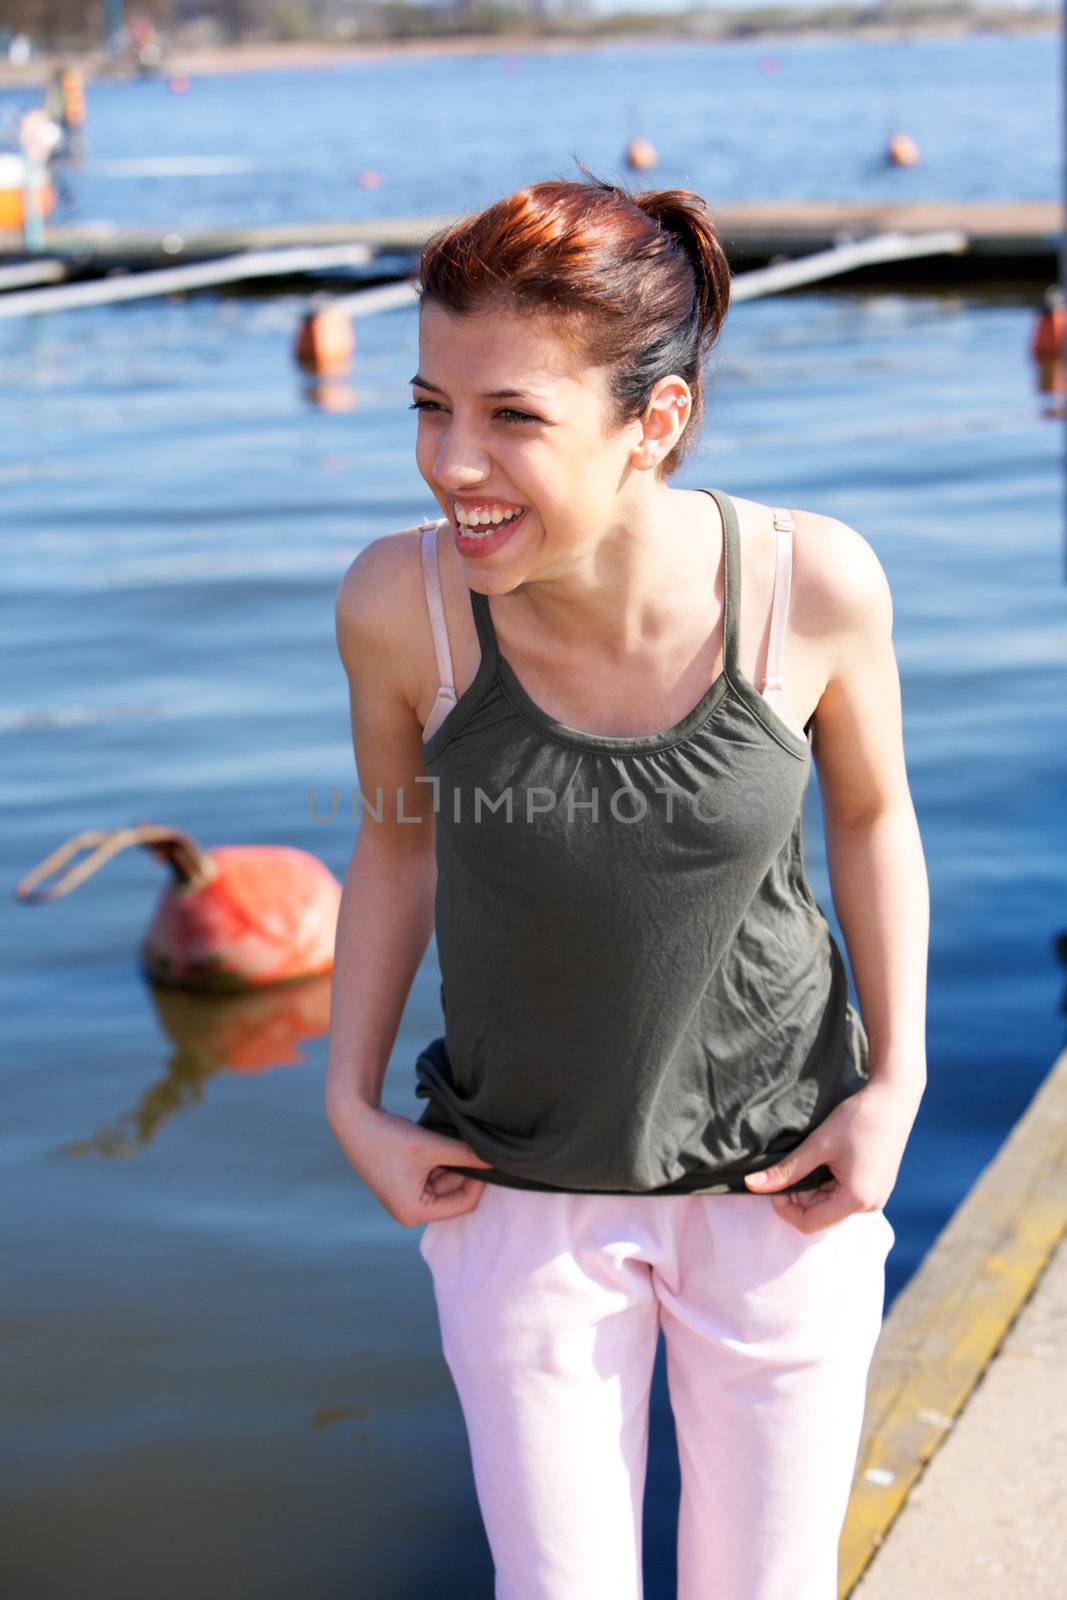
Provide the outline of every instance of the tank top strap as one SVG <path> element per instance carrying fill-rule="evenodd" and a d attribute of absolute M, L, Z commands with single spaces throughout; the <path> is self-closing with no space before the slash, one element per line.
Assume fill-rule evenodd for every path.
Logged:
<path fill-rule="evenodd" d="M 469 589 L 469 594 L 483 661 L 495 663 L 498 657 L 498 649 L 495 631 L 490 612 L 488 597 L 480 591 Z"/>
<path fill-rule="evenodd" d="M 731 497 L 725 491 L 709 488 L 708 492 L 715 500 L 722 516 L 724 531 L 723 556 L 723 665 L 727 676 L 736 672 L 738 663 L 741 571 L 739 527 L 735 505 Z"/>

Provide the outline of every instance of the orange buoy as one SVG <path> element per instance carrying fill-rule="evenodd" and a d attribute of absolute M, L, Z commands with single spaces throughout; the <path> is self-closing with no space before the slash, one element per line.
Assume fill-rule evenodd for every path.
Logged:
<path fill-rule="evenodd" d="M 1064 349 L 1064 333 L 1067 316 L 1063 292 L 1055 286 L 1046 291 L 1043 307 L 1036 319 L 1030 343 L 1030 355 L 1037 361 L 1063 358 Z"/>
<path fill-rule="evenodd" d="M 380 172 L 374 169 L 363 169 L 357 175 L 357 184 L 364 189 L 375 188 L 381 185 L 382 179 Z"/>
<path fill-rule="evenodd" d="M 144 970 L 153 983 L 218 993 L 239 993 L 321 975 L 331 971 L 341 886 L 326 866 L 308 852 L 284 846 L 221 846 L 206 852 L 182 831 L 143 821 L 132 828 L 104 832 L 92 830 L 76 836 L 54 851 L 18 884 L 15 894 L 24 903 L 51 899 L 69 892 L 120 850 L 136 843 L 169 867 L 174 879 L 161 893 L 139 951 Z M 48 889 L 37 889 L 40 881 L 83 849 L 90 853 L 76 868 L 70 868 Z"/>
<path fill-rule="evenodd" d="M 899 132 L 892 135 L 888 142 L 886 155 L 891 164 L 901 166 L 911 166 L 917 164 L 919 157 L 918 146 L 912 138 L 904 133 Z"/>
<path fill-rule="evenodd" d="M 1067 394 L 1067 374 L 1064 357 L 1064 338 L 1067 315 L 1063 291 L 1056 284 L 1046 291 L 1043 307 L 1037 316 L 1030 341 L 1030 354 L 1037 368 L 1037 388 L 1039 393 L 1059 397 Z M 1054 417 L 1062 417 L 1065 413 L 1063 403 L 1057 403 L 1047 414 Z"/>
<path fill-rule="evenodd" d="M 650 140 L 638 135 L 627 144 L 626 159 L 630 167 L 637 170 L 646 170 L 655 166 L 658 160 L 658 155 Z"/>
<path fill-rule="evenodd" d="M 294 355 L 300 366 L 314 373 L 334 374 L 348 372 L 355 348 L 355 332 L 350 317 L 342 311 L 328 306 L 316 306 L 304 316 L 294 346 Z"/>

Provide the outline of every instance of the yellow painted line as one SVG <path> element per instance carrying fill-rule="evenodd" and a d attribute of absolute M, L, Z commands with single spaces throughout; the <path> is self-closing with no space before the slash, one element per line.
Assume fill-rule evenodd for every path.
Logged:
<path fill-rule="evenodd" d="M 870 1370 L 865 1424 L 839 1552 L 839 1600 L 851 1593 L 928 1461 L 938 1449 L 1037 1283 L 1067 1228 L 1067 1053 L 1064 1049 L 1001 1149 L 976 1181 L 888 1311 Z"/>

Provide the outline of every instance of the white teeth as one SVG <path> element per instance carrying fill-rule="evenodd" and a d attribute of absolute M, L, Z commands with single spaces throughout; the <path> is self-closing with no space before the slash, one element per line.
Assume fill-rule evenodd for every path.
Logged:
<path fill-rule="evenodd" d="M 457 510 L 456 516 L 458 524 L 471 535 L 477 537 L 473 531 L 483 526 L 488 529 L 494 528 L 504 522 L 514 520 L 521 515 L 525 508 L 521 507 L 507 513 L 497 510 L 488 510 L 469 513 L 463 510 Z"/>

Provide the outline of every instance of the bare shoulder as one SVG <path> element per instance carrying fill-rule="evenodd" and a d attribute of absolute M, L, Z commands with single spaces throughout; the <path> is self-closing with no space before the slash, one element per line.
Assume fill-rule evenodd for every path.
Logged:
<path fill-rule="evenodd" d="M 793 578 L 798 612 L 818 625 L 823 635 L 852 638 L 890 634 L 892 626 L 892 598 L 887 576 L 874 548 L 860 532 L 835 517 L 800 509 L 794 511 Z"/>
<path fill-rule="evenodd" d="M 892 638 L 893 608 L 889 583 L 879 558 L 867 539 L 854 528 L 836 518 L 808 511 L 795 511 L 795 558 L 802 624 L 809 637 L 817 639 L 816 654 L 824 681 L 814 714 L 814 752 L 825 819 L 865 823 L 908 794 L 904 752 L 900 676 Z"/>
<path fill-rule="evenodd" d="M 794 523 L 792 543 L 792 587 L 796 609 L 810 608 L 826 617 L 846 617 L 890 604 L 890 592 L 885 572 L 873 547 L 857 530 L 836 518 L 810 510 L 790 508 Z M 759 574 L 765 573 L 769 565 L 773 566 L 775 533 L 772 506 L 732 495 L 741 522 L 745 541 L 753 546 L 753 570 Z"/>
<path fill-rule="evenodd" d="M 424 608 L 420 529 L 403 529 L 374 538 L 356 555 L 342 576 L 336 591 L 335 614 L 337 645 L 345 669 L 352 682 L 393 693 L 414 708 L 418 698 L 418 664 L 415 643 Z"/>
<path fill-rule="evenodd" d="M 793 523 L 789 624 L 792 688 L 798 712 L 817 704 L 827 683 L 855 673 L 859 660 L 892 654 L 893 607 L 888 579 L 873 546 L 859 531 L 834 517 L 808 509 L 791 507 Z M 755 599 L 755 614 L 760 626 L 770 604 L 775 558 L 774 507 L 734 496 L 745 542 L 751 553 L 745 565 L 745 581 Z"/>

